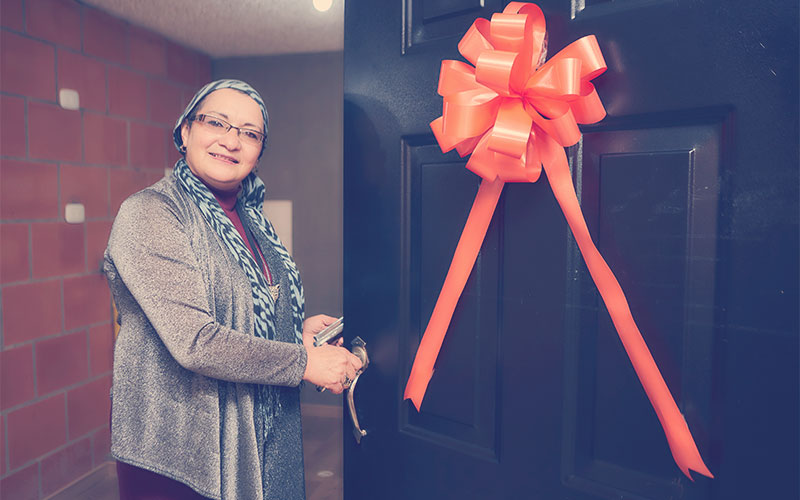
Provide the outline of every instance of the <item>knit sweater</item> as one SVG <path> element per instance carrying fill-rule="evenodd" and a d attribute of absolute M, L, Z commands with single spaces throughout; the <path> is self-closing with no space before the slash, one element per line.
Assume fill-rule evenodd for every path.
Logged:
<path fill-rule="evenodd" d="M 172 175 L 166 178 L 127 199 L 118 212 L 105 255 L 104 267 L 120 316 L 120 333 L 115 347 L 112 410 L 112 454 L 117 459 L 181 481 L 207 497 L 228 500 L 268 498 L 304 498 L 302 446 L 298 387 L 308 361 L 303 345 L 253 337 L 252 295 L 247 277 Z M 255 433 L 254 384 L 282 385 L 273 433 L 263 438 Z M 285 296 L 276 306 L 276 325 L 283 339 L 293 338 L 290 307 Z M 254 233 L 271 270 L 283 268 L 268 242 Z M 285 273 L 275 272 L 282 294 L 289 290 Z"/>

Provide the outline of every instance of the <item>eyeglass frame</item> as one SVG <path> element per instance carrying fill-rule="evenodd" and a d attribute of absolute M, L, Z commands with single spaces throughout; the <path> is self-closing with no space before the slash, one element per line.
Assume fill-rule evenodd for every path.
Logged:
<path fill-rule="evenodd" d="M 242 141 L 242 137 L 241 135 L 242 131 L 258 134 L 261 138 L 261 139 L 251 145 L 263 147 L 266 136 L 267 135 L 260 131 L 247 127 L 238 127 L 231 124 L 224 119 L 217 116 L 203 113 L 190 116 L 187 120 L 189 122 L 197 121 L 205 124 L 214 127 L 206 122 L 206 119 L 211 118 L 223 124 L 224 131 L 220 130 L 219 136 L 225 135 L 232 129 L 237 129 L 237 137 Z"/>

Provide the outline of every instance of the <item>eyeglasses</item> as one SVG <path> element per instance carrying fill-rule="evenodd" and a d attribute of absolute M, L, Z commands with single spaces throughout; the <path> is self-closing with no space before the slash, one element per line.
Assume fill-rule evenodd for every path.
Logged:
<path fill-rule="evenodd" d="M 238 136 L 243 143 L 254 146 L 261 146 L 266 136 L 261 132 L 253 129 L 234 126 L 222 119 L 215 116 L 203 114 L 199 114 L 189 118 L 189 121 L 195 121 L 202 124 L 206 130 L 216 135 L 223 135 L 229 132 L 232 128 L 236 129 Z"/>

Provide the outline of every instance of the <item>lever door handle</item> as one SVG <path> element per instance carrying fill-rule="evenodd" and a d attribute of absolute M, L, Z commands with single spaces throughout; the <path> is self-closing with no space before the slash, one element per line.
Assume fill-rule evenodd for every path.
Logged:
<path fill-rule="evenodd" d="M 353 425 L 353 430 L 356 441 L 359 445 L 362 437 L 367 435 L 367 431 L 362 429 L 359 423 L 354 400 L 354 393 L 358 379 L 368 367 L 369 363 L 369 359 L 366 348 L 366 344 L 361 338 L 356 336 L 351 343 L 351 352 L 362 361 L 362 367 L 357 373 L 354 379 L 347 390 L 347 402 L 349 411 Z"/>

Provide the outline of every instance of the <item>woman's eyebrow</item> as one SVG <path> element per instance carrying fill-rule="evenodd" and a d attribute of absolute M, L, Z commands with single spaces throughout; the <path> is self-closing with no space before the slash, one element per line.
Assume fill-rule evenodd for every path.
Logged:
<path fill-rule="evenodd" d="M 213 110 L 209 110 L 208 113 L 212 113 L 226 120 L 230 120 L 229 116 L 224 113 L 217 111 Z M 240 126 L 243 127 L 248 127 L 258 128 L 258 126 L 252 123 L 248 122 Z"/>

